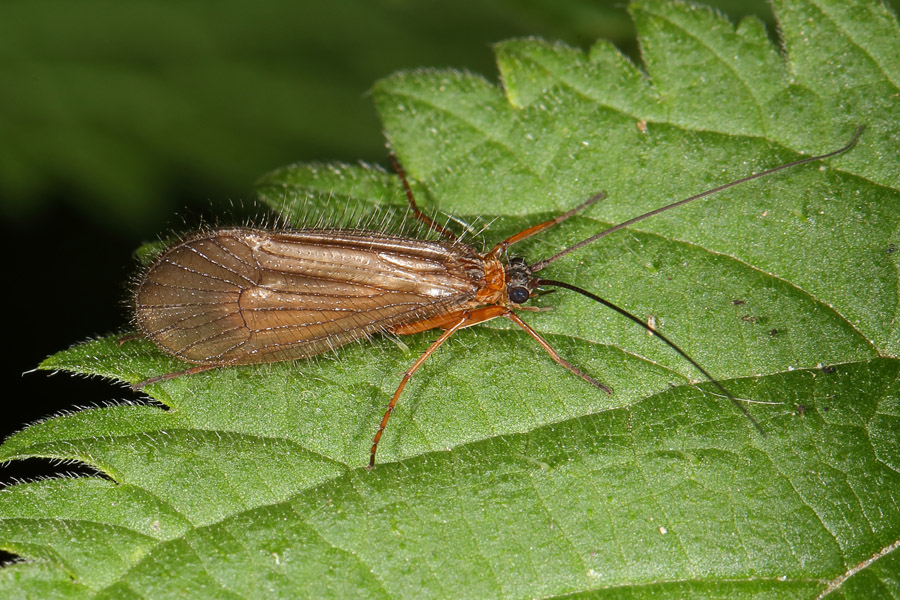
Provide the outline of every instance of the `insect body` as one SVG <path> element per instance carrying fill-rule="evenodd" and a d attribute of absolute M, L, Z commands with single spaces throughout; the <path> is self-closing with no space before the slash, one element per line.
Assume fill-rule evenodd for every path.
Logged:
<path fill-rule="evenodd" d="M 187 240 L 162 253 L 144 274 L 135 291 L 135 315 L 139 330 L 165 352 L 198 366 L 185 371 L 163 375 L 137 384 L 141 387 L 167 379 L 219 367 L 307 358 L 379 331 L 402 335 L 440 328 L 446 331 L 406 372 L 378 429 L 369 458 L 372 467 L 379 440 L 403 388 L 416 369 L 455 331 L 501 316 L 510 318 L 543 346 L 554 360 L 589 383 L 611 394 L 611 390 L 560 357 L 549 344 L 513 312 L 513 308 L 536 310 L 522 305 L 540 284 L 523 258 L 511 258 L 505 266 L 500 259 L 508 246 L 560 222 L 602 198 L 599 194 L 570 212 L 523 231 L 482 254 L 455 239 L 427 241 L 358 230 L 320 229 L 275 232 L 261 229 L 239 228 L 214 230 Z M 409 199 L 418 217 L 445 232 L 419 212 L 410 193 Z"/>
<path fill-rule="evenodd" d="M 636 222 L 722 190 L 791 167 L 840 154 L 854 145 L 861 129 L 845 147 L 827 154 L 802 159 L 755 174 L 644 214 L 589 237 L 555 255 L 531 264 L 519 256 L 504 261 L 508 247 L 562 222 L 604 197 L 601 193 L 560 216 L 535 225 L 504 240 L 483 255 L 420 212 L 401 168 L 395 164 L 414 214 L 445 239 L 421 240 L 362 230 L 310 229 L 279 231 L 245 228 L 220 229 L 199 234 L 163 252 L 143 274 L 134 295 L 136 321 L 141 333 L 166 352 L 196 366 L 183 371 L 161 375 L 139 383 L 137 387 L 218 367 L 303 359 L 381 331 L 401 336 L 437 328 L 445 330 L 403 375 L 374 437 L 368 466 L 374 466 L 378 443 L 406 383 L 427 358 L 458 330 L 502 316 L 511 320 L 541 345 L 556 362 L 595 387 L 611 394 L 611 390 L 564 359 L 515 312 L 539 309 L 524 304 L 542 287 L 551 286 L 573 290 L 614 310 L 646 329 L 649 325 L 627 311 L 587 291 L 564 282 L 541 278 L 535 274 L 556 260 L 604 236 Z M 709 373 L 657 330 L 653 333 L 701 371 L 759 427 L 746 410 Z"/>
<path fill-rule="evenodd" d="M 306 358 L 375 332 L 409 333 L 441 326 L 448 310 L 463 310 L 481 304 L 502 302 L 502 267 L 497 260 L 486 261 L 464 244 L 441 241 L 422 241 L 363 231 L 331 230 L 305 230 L 280 232 L 243 228 L 213 230 L 169 249 L 146 273 L 135 293 L 137 323 L 143 333 L 168 353 L 193 363 L 226 366 Z M 435 321 L 431 326 L 414 326 Z"/>

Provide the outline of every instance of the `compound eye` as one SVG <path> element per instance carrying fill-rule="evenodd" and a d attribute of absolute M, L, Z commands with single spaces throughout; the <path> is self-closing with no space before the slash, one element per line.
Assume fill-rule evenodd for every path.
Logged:
<path fill-rule="evenodd" d="M 525 302 L 530 298 L 530 294 L 529 290 L 525 287 L 518 286 L 513 288 L 508 291 L 508 297 L 510 301 L 516 304 L 521 304 Z"/>

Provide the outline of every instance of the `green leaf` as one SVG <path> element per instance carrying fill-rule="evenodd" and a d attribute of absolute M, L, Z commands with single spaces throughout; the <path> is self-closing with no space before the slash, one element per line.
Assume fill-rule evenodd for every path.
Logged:
<path fill-rule="evenodd" d="M 377 469 L 364 470 L 372 436 L 402 373 L 436 339 L 436 332 L 403 337 L 404 345 L 379 337 L 309 361 L 217 370 L 150 386 L 158 405 L 92 408 L 31 425 L 0 446 L 0 460 L 45 457 L 90 464 L 107 478 L 58 479 L 14 485 L 0 494 L 0 546 L 26 559 L 0 571 L 0 588 L 9 594 L 102 597 L 593 597 L 810 598 L 834 591 L 849 597 L 900 597 L 897 566 L 900 543 L 900 339 L 897 329 L 900 210 L 900 36 L 896 20 L 879 2 L 775 2 L 785 52 L 781 54 L 755 19 L 734 26 L 705 8 L 676 3 L 633 3 L 646 72 L 602 41 L 587 53 L 537 40 L 508 41 L 495 48 L 504 87 L 456 71 L 400 73 L 376 84 L 374 97 L 390 143 L 409 174 L 420 205 L 455 216 L 450 226 L 468 225 L 467 241 L 486 247 L 606 189 L 609 199 L 512 250 L 536 261 L 618 221 L 768 167 L 842 146 L 860 124 L 866 128 L 857 146 L 840 157 L 786 171 L 641 222 L 554 263 L 541 274 L 585 287 L 647 319 L 718 377 L 762 425 L 764 436 L 714 387 L 655 337 L 583 298 L 559 292 L 538 300 L 553 311 L 522 314 L 562 355 L 615 390 L 607 397 L 557 366 L 525 333 L 502 321 L 461 331 L 428 360 L 407 387 L 382 441 Z M 364 165 L 294 165 L 269 174 L 260 182 L 261 198 L 293 220 L 322 208 L 373 220 L 406 202 L 397 177 Z M 133 382 L 186 367 L 146 343 L 105 337 L 48 358 L 42 367 Z"/>

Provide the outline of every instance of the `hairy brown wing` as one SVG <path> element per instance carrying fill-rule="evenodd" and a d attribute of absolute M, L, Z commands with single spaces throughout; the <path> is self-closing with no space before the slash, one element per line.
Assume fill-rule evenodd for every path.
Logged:
<path fill-rule="evenodd" d="M 135 292 L 135 313 L 139 329 L 163 350 L 186 361 L 203 364 L 227 365 L 282 361 L 308 357 L 391 326 L 419 321 L 474 297 L 484 280 L 483 259 L 465 244 L 410 239 L 369 232 L 342 230 L 305 230 L 278 233 L 252 229 L 226 229 L 212 231 L 179 244 L 163 253 L 145 272 Z"/>

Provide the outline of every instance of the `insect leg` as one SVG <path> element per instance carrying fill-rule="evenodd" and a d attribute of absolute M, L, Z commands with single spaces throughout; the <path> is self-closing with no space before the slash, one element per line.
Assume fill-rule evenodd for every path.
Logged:
<path fill-rule="evenodd" d="M 600 200 L 606 197 L 606 192 L 600 192 L 578 206 L 554 218 L 526 229 L 500 242 L 492 248 L 486 257 L 493 258 L 498 257 L 511 245 L 528 238 L 564 221 L 585 209 Z"/>
<path fill-rule="evenodd" d="M 128 342 L 140 339 L 144 337 L 142 333 L 138 332 L 134 332 L 123 335 L 116 340 L 116 345 L 121 346 Z"/>
<path fill-rule="evenodd" d="M 182 371 L 168 373 L 150 378 L 139 382 L 132 385 L 132 388 L 138 390 L 149 385 L 176 378 L 183 376 L 196 374 L 219 367 L 221 365 L 198 365 Z"/>
<path fill-rule="evenodd" d="M 216 368 L 219 365 L 198 365 L 185 370 L 169 373 L 150 378 L 136 383 L 131 386 L 134 390 L 139 390 L 147 386 L 164 381 L 177 378 L 182 376 L 195 374 Z M 144 336 L 139 331 L 134 333 L 126 334 L 117 339 L 116 343 L 120 346 L 128 342 L 143 338 Z"/>
<path fill-rule="evenodd" d="M 443 236 L 454 241 L 459 241 L 459 237 L 446 228 L 438 224 L 432 219 L 423 213 L 418 207 L 407 179 L 405 172 L 394 154 L 390 153 L 389 158 L 394 169 L 400 178 L 410 205 L 415 217 Z"/>
<path fill-rule="evenodd" d="M 369 469 L 374 467 L 377 448 L 386 426 L 402 392 L 410 378 L 437 349 L 458 330 L 467 327 L 502 316 L 510 310 L 500 306 L 487 306 L 478 309 L 462 311 L 460 320 L 446 330 L 442 334 L 406 371 L 388 406 L 379 426 L 378 430 L 374 437 L 370 453 Z"/>
<path fill-rule="evenodd" d="M 540 344 L 553 360 L 588 383 L 602 390 L 608 394 L 612 394 L 611 388 L 591 377 L 561 357 L 539 334 L 512 311 L 508 311 L 505 315 L 524 330 Z"/>

